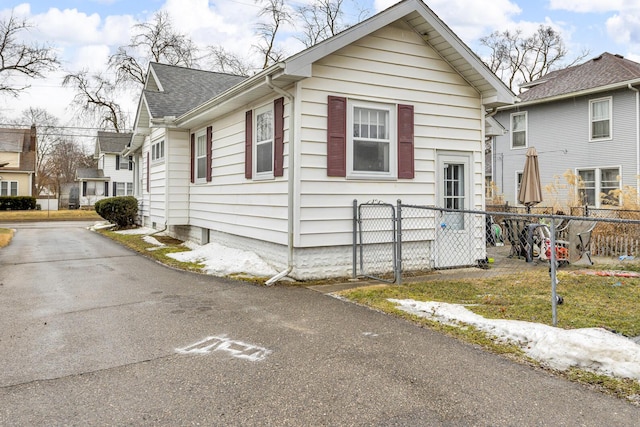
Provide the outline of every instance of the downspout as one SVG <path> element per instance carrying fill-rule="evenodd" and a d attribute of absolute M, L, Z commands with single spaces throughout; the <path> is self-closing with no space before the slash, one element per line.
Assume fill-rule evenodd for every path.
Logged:
<path fill-rule="evenodd" d="M 288 170 L 288 247 L 287 268 L 266 281 L 265 285 L 270 286 L 286 276 L 293 270 L 294 223 L 293 217 L 294 215 L 294 166 L 295 128 L 294 119 L 295 115 L 294 96 L 288 92 L 278 87 L 273 84 L 271 75 L 267 75 L 265 79 L 266 85 L 277 93 L 285 97 L 289 100 L 290 107 L 289 124 L 289 153 L 288 157 L 289 161 Z"/>
<path fill-rule="evenodd" d="M 629 82 L 628 87 L 629 89 L 635 92 L 635 96 L 636 98 L 635 102 L 636 112 L 636 194 L 640 189 L 640 91 L 633 87 Z"/>

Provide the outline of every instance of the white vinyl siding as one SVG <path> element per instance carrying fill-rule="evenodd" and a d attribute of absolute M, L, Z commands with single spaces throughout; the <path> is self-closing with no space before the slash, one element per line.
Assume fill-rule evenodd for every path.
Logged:
<path fill-rule="evenodd" d="M 437 198 L 436 157 L 437 150 L 458 150 L 464 153 L 472 153 L 469 171 L 470 192 L 468 202 L 471 208 L 481 208 L 483 198 L 483 154 L 481 150 L 483 114 L 478 93 L 417 35 L 400 23 L 396 23 L 360 40 L 313 64 L 313 77 L 302 82 L 297 97 L 301 100 L 299 137 L 301 141 L 298 161 L 300 182 L 298 200 L 300 224 L 296 237 L 296 245 L 302 247 L 318 247 L 334 245 L 350 245 L 352 241 L 352 205 L 355 198 L 361 203 L 374 200 L 395 204 L 399 199 L 408 204 L 435 205 L 439 203 Z M 382 105 L 410 104 L 414 106 L 415 179 L 388 179 L 351 180 L 338 177 L 327 177 L 326 141 L 327 95 L 336 95 Z M 391 161 L 394 168 L 398 161 Z"/>

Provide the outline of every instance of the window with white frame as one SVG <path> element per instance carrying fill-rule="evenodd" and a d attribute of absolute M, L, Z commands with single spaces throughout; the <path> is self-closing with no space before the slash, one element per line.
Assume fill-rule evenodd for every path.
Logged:
<path fill-rule="evenodd" d="M 523 175 L 523 171 L 516 171 L 516 175 L 515 196 L 514 200 L 519 203 L 519 196 Z"/>
<path fill-rule="evenodd" d="M 151 147 L 151 160 L 154 161 L 158 161 L 164 159 L 164 140 L 160 140 L 158 141 L 153 143 Z"/>
<path fill-rule="evenodd" d="M 590 206 L 597 207 L 604 205 L 619 205 L 619 191 L 621 187 L 620 176 L 620 170 L 617 166 L 612 168 L 598 168 L 578 170 L 578 175 L 580 179 L 579 192 L 580 198 L 582 203 Z"/>
<path fill-rule="evenodd" d="M 113 195 L 116 196 L 126 196 L 133 195 L 133 183 L 127 182 L 116 182 L 116 194 Z"/>
<path fill-rule="evenodd" d="M 131 182 L 127 182 L 126 185 L 126 195 L 129 196 L 133 195 L 134 190 L 133 187 L 133 183 Z"/>
<path fill-rule="evenodd" d="M 612 135 L 611 116 L 612 118 L 612 101 L 611 96 L 607 98 L 602 98 L 589 101 L 590 109 L 590 140 L 594 141 L 611 139 Z"/>
<path fill-rule="evenodd" d="M 207 155 L 207 147 L 206 134 L 207 133 L 204 132 L 196 134 L 195 149 L 196 147 L 195 158 L 195 163 L 196 179 L 201 181 L 206 179 Z"/>
<path fill-rule="evenodd" d="M 347 176 L 360 178 L 373 177 L 377 178 L 384 177 L 396 177 L 397 161 L 397 149 L 395 129 L 395 105 L 349 100 L 347 114 Z"/>
<path fill-rule="evenodd" d="M 527 148 L 527 112 L 520 112 L 511 114 L 511 148 Z"/>
<path fill-rule="evenodd" d="M 0 196 L 17 196 L 18 194 L 18 182 L 16 181 L 0 181 Z"/>
<path fill-rule="evenodd" d="M 254 164 L 255 178 L 269 178 L 273 177 L 274 151 L 274 113 L 272 104 L 268 105 L 255 110 L 254 133 L 255 137 L 254 152 Z"/>

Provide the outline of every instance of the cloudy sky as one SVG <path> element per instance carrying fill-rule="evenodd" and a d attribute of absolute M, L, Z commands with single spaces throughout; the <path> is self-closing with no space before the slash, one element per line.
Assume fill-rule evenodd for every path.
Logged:
<path fill-rule="evenodd" d="M 34 26 L 27 36 L 41 43 L 46 43 L 54 47 L 62 61 L 62 70 L 45 80 L 32 81 L 32 88 L 16 99 L 0 95 L 0 117 L 16 117 L 28 106 L 46 108 L 65 123 L 73 116 L 68 106 L 74 93 L 59 87 L 64 73 L 86 69 L 96 72 L 103 71 L 108 57 L 119 47 L 129 42 L 134 24 L 150 20 L 154 12 L 161 9 L 167 11 L 176 29 L 189 35 L 199 46 L 220 45 L 245 57 L 251 54 L 251 46 L 255 44 L 253 35 L 259 9 L 254 0 L 37 0 L 26 2 L 15 0 L 3 0 L 0 6 L 0 21 L 11 15 L 27 18 Z M 640 62 L 640 0 L 426 0 L 427 5 L 475 51 L 479 50 L 478 39 L 496 30 L 519 27 L 525 32 L 531 32 L 540 24 L 549 24 L 560 31 L 571 55 L 576 55 L 588 48 L 591 58 L 607 51 Z M 353 22 L 362 11 L 369 16 L 393 4 L 397 0 L 344 0 L 348 7 L 345 19 Z M 285 28 L 281 42 L 288 54 L 292 54 L 303 48 L 294 38 L 295 28 Z M 132 94 L 127 109 L 134 110 L 138 94 Z M 302 5 L 305 0 L 284 0 L 289 5 Z"/>

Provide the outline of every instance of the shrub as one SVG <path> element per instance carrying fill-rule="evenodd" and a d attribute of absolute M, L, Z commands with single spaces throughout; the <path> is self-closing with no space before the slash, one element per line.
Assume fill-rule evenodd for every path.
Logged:
<path fill-rule="evenodd" d="M 36 208 L 36 198 L 27 196 L 0 196 L 0 210 L 30 210 Z"/>
<path fill-rule="evenodd" d="M 126 228 L 134 225 L 138 210 L 138 203 L 136 198 L 132 196 L 120 196 L 100 200 L 95 203 L 95 211 L 104 219 L 114 224 L 119 228 Z"/>

